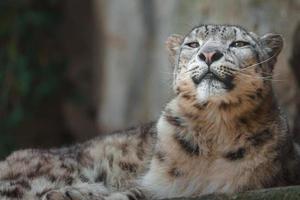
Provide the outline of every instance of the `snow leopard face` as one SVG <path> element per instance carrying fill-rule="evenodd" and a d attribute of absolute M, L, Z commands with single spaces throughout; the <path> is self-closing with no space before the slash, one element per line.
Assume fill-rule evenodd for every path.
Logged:
<path fill-rule="evenodd" d="M 282 48 L 283 42 L 280 35 L 272 34 L 268 34 L 260 38 L 256 34 L 248 32 L 241 27 L 229 25 L 202 25 L 193 29 L 184 37 L 177 35 L 172 35 L 166 43 L 172 59 L 174 67 L 174 88 L 177 94 L 194 96 L 199 102 L 227 100 L 234 98 L 236 99 L 241 96 L 246 96 L 255 98 L 255 96 L 260 95 L 271 85 L 270 80 L 271 80 L 273 67 L 277 56 Z"/>

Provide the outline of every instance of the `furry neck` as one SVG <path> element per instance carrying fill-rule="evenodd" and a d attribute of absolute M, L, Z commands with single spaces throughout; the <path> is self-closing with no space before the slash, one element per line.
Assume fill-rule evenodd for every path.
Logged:
<path fill-rule="evenodd" d="M 241 98 L 240 101 L 229 104 L 225 104 L 221 101 L 218 103 L 208 102 L 200 105 L 190 99 L 186 99 L 180 95 L 173 99 L 167 106 L 163 115 L 168 124 L 175 128 L 172 136 L 180 140 L 187 141 L 191 144 L 197 145 L 203 147 L 205 151 L 209 151 L 209 142 L 213 145 L 232 144 L 237 140 L 235 139 L 242 136 L 245 137 L 260 131 L 265 128 L 266 124 L 276 120 L 276 116 L 278 116 L 278 109 L 272 91 L 259 100 L 255 101 Z"/>

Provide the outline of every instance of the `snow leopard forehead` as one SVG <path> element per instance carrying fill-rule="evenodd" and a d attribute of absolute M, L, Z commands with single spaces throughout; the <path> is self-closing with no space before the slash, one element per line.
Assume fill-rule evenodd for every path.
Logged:
<path fill-rule="evenodd" d="M 204 25 L 195 26 L 187 35 L 186 33 L 185 37 L 199 36 L 197 37 L 207 38 L 212 36 L 216 36 L 216 38 L 224 39 L 228 39 L 231 37 L 233 38 L 239 36 L 240 34 L 246 36 L 251 34 L 244 28 L 240 26 L 236 25 L 228 25 L 208 24 L 202 24 Z"/>

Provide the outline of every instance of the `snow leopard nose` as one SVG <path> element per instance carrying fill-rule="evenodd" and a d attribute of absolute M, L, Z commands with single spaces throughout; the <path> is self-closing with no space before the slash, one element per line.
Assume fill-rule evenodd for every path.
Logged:
<path fill-rule="evenodd" d="M 214 62 L 218 60 L 222 57 L 223 57 L 223 53 L 219 52 L 221 51 L 216 50 L 215 51 L 203 52 L 202 52 L 198 55 L 199 59 L 203 61 L 209 66 Z"/>

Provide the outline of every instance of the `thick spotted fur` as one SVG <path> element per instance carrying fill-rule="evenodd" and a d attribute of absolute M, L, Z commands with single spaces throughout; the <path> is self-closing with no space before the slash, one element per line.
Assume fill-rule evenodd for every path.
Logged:
<path fill-rule="evenodd" d="M 283 43 L 280 35 L 270 34 L 260 37 L 238 26 L 226 25 L 202 25 L 194 28 L 185 36 L 173 35 L 168 39 L 166 44 L 174 70 L 173 88 L 175 96 L 167 105 L 157 122 L 118 132 L 67 148 L 44 150 L 23 150 L 15 152 L 0 164 L 0 198 L 8 200 L 19 199 L 32 200 L 92 200 L 96 199 L 111 200 L 121 199 L 128 200 L 199 196 L 212 193 L 231 193 L 262 188 L 299 184 L 299 147 L 294 143 L 283 114 L 277 104 L 272 87 L 272 72 Z"/>

